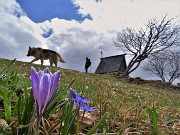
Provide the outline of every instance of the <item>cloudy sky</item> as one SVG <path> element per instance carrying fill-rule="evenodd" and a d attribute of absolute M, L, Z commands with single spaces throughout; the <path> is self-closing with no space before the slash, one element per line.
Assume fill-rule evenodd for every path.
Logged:
<path fill-rule="evenodd" d="M 116 37 L 116 32 L 122 30 L 123 28 L 130 27 L 136 29 L 144 27 L 148 20 L 156 17 L 160 19 L 167 14 L 169 18 L 176 17 L 175 21 L 180 24 L 180 0 L 0 0 L 0 40 L 0 58 L 15 59 L 22 61 L 30 61 L 34 58 L 26 56 L 29 46 L 34 47 L 39 47 L 54 50 L 60 54 L 66 62 L 65 64 L 59 62 L 59 66 L 63 68 L 72 69 L 80 71 L 84 71 L 85 58 L 89 57 L 92 62 L 91 72 L 95 71 L 100 61 L 100 53 L 102 50 L 104 57 L 120 54 L 123 52 L 114 47 L 113 41 Z M 140 68 L 132 75 L 141 76 L 141 68 Z M 45 64 L 49 64 L 47 60 Z"/>

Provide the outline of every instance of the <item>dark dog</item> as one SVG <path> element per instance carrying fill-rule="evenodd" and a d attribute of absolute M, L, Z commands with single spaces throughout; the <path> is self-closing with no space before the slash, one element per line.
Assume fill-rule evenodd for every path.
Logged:
<path fill-rule="evenodd" d="M 65 62 L 60 55 L 56 52 L 52 50 L 39 48 L 36 48 L 32 47 L 34 48 L 29 47 L 28 53 L 27 56 L 33 56 L 36 58 L 34 59 L 30 62 L 34 62 L 40 59 L 41 61 L 41 67 L 43 64 L 43 60 L 45 60 L 49 59 L 50 63 L 50 65 L 51 67 L 54 63 L 57 68 L 57 65 L 58 61 L 63 62 L 61 63 L 65 63 Z"/>

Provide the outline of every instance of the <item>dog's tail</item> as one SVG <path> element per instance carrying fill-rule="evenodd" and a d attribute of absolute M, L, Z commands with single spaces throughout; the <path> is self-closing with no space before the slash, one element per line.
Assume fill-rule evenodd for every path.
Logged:
<path fill-rule="evenodd" d="M 58 56 L 57 57 L 60 62 L 65 63 L 65 62 L 62 57 L 58 54 Z"/>

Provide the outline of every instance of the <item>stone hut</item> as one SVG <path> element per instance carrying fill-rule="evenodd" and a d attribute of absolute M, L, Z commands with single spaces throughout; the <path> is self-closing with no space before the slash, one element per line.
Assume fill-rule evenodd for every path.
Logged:
<path fill-rule="evenodd" d="M 95 72 L 95 73 L 100 74 L 108 73 L 119 72 L 124 72 L 126 68 L 127 67 L 125 58 L 125 54 L 121 54 L 123 55 L 118 55 L 112 56 L 101 58 L 101 60 Z"/>

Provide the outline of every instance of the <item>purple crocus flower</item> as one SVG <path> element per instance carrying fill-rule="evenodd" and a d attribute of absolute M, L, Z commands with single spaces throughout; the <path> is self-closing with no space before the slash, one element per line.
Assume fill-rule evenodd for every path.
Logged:
<path fill-rule="evenodd" d="M 68 91 L 70 94 L 70 100 L 74 100 L 74 105 L 75 109 L 79 104 L 80 106 L 80 110 L 83 110 L 85 112 L 91 112 L 95 110 L 95 108 L 91 108 L 89 105 L 88 99 L 85 97 L 83 97 L 75 92 L 71 87 Z"/>
<path fill-rule="evenodd" d="M 31 67 L 31 74 L 30 78 L 32 85 L 33 94 L 36 105 L 36 107 L 37 117 L 41 117 L 46 108 L 56 89 L 57 88 L 60 76 L 60 72 L 58 71 L 53 74 L 52 74 L 48 68 L 46 68 L 42 71 L 37 72 L 34 67 Z"/>

